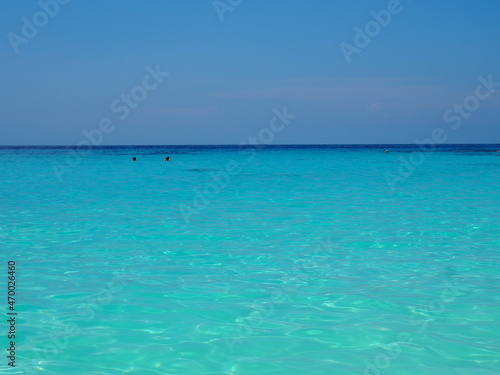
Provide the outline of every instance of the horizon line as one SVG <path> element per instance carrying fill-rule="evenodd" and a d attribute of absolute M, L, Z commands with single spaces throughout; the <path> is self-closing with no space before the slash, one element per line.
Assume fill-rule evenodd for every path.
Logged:
<path fill-rule="evenodd" d="M 386 147 L 395 146 L 413 146 L 418 147 L 422 145 L 411 143 L 303 143 L 292 143 L 288 144 L 247 144 L 243 145 L 239 144 L 134 144 L 102 145 L 81 146 L 72 144 L 64 145 L 65 144 L 59 145 L 34 144 L 28 145 L 0 145 L 0 148 L 19 147 L 30 147 L 79 148 L 85 147 L 86 148 L 115 147 L 198 147 L 202 146 L 209 147 L 245 147 L 245 148 L 258 146 L 259 147 L 271 147 L 294 146 L 382 146 Z M 435 144 L 436 147 L 445 146 L 483 145 L 500 145 L 500 143 L 444 143 L 442 144 Z"/>

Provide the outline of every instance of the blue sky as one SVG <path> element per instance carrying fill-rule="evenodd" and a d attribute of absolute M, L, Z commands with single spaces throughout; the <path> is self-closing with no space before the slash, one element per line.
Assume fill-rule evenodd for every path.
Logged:
<path fill-rule="evenodd" d="M 269 125 L 275 107 L 298 116 L 272 140 L 274 144 L 343 143 L 409 143 L 429 137 L 435 128 L 442 127 L 448 136 L 448 143 L 500 143 L 500 87 L 482 90 L 482 99 L 467 98 L 475 95 L 479 75 L 500 83 L 500 22 L 500 2 L 464 0 L 441 2 L 426 0 L 402 0 L 386 25 L 375 26 L 373 12 L 388 12 L 398 1 L 272 0 L 220 0 L 218 13 L 212 0 L 152 0 L 143 2 L 126 0 L 72 0 L 55 8 L 53 0 L 31 1 L 2 0 L 0 4 L 0 120 L 2 145 L 76 145 L 84 138 L 82 131 L 96 129 L 103 117 L 113 120 L 114 129 L 103 137 L 102 144 L 239 144 Z M 136 89 L 136 93 L 147 94 L 122 120 L 112 109 L 112 103 L 142 84 L 149 66 L 170 74 L 152 90 Z M 462 116 L 461 126 L 457 129 L 443 119 L 443 114 L 465 100 L 472 109 Z M 366 32 L 372 26 L 369 45 L 360 48 L 355 43 L 355 27 Z M 340 47 L 343 42 L 359 49 L 347 61 Z M 41 25 L 34 36 L 26 33 L 26 21 Z M 43 3 L 55 14 L 43 17 Z"/>

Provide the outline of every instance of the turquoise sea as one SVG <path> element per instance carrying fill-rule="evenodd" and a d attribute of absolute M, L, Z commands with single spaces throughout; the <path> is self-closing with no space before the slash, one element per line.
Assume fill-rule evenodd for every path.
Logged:
<path fill-rule="evenodd" d="M 1 167 L 0 240 L 4 282 L 1 374 L 130 375 L 196 374 L 227 375 L 385 374 L 390 375 L 500 375 L 500 151 L 500 145 L 450 145 L 427 148 L 423 154 L 415 145 L 381 146 L 300 146 L 246 147 L 215 146 L 95 147 L 87 150 L 64 147 L 0 147 Z M 16 368 L 8 366 L 7 312 L 7 261 L 15 262 Z"/>

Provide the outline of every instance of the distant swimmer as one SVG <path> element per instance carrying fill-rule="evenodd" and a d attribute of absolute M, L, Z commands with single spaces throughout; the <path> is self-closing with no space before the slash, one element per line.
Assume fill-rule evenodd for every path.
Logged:
<path fill-rule="evenodd" d="M 170 161 L 170 157 L 168 156 L 163 160 L 166 161 Z"/>
<path fill-rule="evenodd" d="M 133 161 L 136 161 L 137 160 L 136 157 L 133 157 Z"/>
<path fill-rule="evenodd" d="M 389 151 L 387 150 L 385 150 L 385 153 L 389 153 Z"/>

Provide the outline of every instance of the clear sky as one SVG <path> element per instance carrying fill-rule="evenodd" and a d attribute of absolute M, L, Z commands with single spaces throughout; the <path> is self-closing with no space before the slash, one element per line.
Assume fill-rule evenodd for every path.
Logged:
<path fill-rule="evenodd" d="M 274 108 L 296 115 L 283 130 L 275 134 L 273 144 L 344 143 L 412 143 L 417 139 L 429 138 L 435 128 L 443 128 L 448 137 L 447 143 L 500 143 L 500 1 L 472 0 L 437 1 L 431 0 L 352 1 L 328 0 L 218 0 L 217 10 L 212 0 L 61 0 L 56 6 L 54 1 L 0 0 L 0 120 L 2 145 L 75 145 L 85 138 L 82 132 L 98 128 L 102 119 L 112 120 L 113 131 L 103 134 L 102 144 L 238 144 L 270 125 Z M 169 73 L 168 77 L 148 78 L 148 67 Z M 479 76 L 497 83 L 475 90 L 481 83 Z M 467 106 L 459 113 L 454 104 Z M 137 100 L 123 98 L 133 92 Z M 361 36 L 354 28 L 373 36 Z"/>

